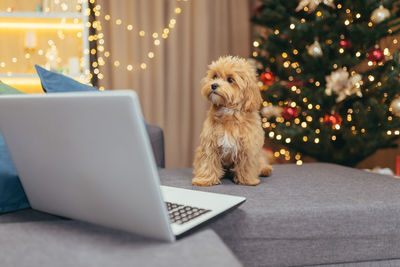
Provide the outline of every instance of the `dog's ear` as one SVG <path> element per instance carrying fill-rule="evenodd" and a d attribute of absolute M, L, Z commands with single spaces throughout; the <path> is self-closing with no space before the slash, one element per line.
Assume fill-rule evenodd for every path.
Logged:
<path fill-rule="evenodd" d="M 259 110 L 260 106 L 262 103 L 262 99 L 261 94 L 256 82 L 255 77 L 248 77 L 247 80 L 247 88 L 245 89 L 244 96 L 244 102 L 245 100 L 243 107 L 244 111 L 249 112 L 253 112 Z"/>

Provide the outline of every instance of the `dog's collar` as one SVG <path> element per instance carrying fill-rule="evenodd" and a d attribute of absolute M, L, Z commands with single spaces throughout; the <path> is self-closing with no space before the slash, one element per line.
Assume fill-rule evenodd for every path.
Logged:
<path fill-rule="evenodd" d="M 234 109 L 223 107 L 219 108 L 218 110 L 216 110 L 215 114 L 219 116 L 229 115 L 233 115 L 235 111 Z"/>

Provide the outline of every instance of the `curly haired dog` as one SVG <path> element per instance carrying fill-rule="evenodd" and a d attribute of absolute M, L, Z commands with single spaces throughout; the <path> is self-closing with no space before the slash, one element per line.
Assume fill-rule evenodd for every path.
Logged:
<path fill-rule="evenodd" d="M 248 62 L 242 58 L 229 56 L 220 58 L 209 65 L 209 69 L 203 83 L 201 94 L 212 103 L 200 136 L 200 145 L 197 149 L 195 154 L 192 184 L 200 186 L 209 186 L 219 184 L 221 179 L 227 171 L 234 173 L 233 181 L 238 184 L 247 185 L 257 185 L 260 181 L 258 175 L 269 176 L 272 170 L 271 166 L 267 164 L 262 148 L 264 143 L 264 132 L 261 125 L 261 119 L 258 111 L 262 102 L 261 95 L 257 86 L 255 72 Z"/>

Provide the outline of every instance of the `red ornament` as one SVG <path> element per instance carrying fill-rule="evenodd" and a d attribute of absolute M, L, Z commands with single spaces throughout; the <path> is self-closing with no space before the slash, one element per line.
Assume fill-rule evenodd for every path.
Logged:
<path fill-rule="evenodd" d="M 261 79 L 264 84 L 269 85 L 273 83 L 275 79 L 274 74 L 271 72 L 262 72 L 261 75 Z"/>
<path fill-rule="evenodd" d="M 329 114 L 325 115 L 324 119 L 324 123 L 328 125 L 329 126 L 334 126 L 338 125 L 340 126 L 342 121 L 342 117 L 338 114 L 337 114 L 331 113 L 333 114 Z"/>
<path fill-rule="evenodd" d="M 280 37 L 282 39 L 286 40 L 290 37 L 289 36 L 285 34 L 281 34 Z"/>
<path fill-rule="evenodd" d="M 296 108 L 290 107 L 285 107 L 282 112 L 283 117 L 287 120 L 291 120 L 297 117 L 298 115 L 298 110 Z"/>
<path fill-rule="evenodd" d="M 352 44 L 350 40 L 346 39 L 341 39 L 339 43 L 342 48 L 344 49 L 348 49 L 352 47 Z"/>
<path fill-rule="evenodd" d="M 304 85 L 304 81 L 296 80 L 292 80 L 294 81 L 289 81 L 286 83 L 286 87 L 288 88 L 292 88 L 294 86 L 298 87 L 296 88 L 300 88 Z"/>
<path fill-rule="evenodd" d="M 255 14 L 259 14 L 262 13 L 262 12 L 265 8 L 265 6 L 263 5 L 261 5 L 259 6 L 252 11 L 254 15 Z"/>
<path fill-rule="evenodd" d="M 379 48 L 377 48 L 372 50 L 367 54 L 367 58 L 371 61 L 379 62 L 383 60 L 384 59 L 384 55 L 383 51 Z"/>

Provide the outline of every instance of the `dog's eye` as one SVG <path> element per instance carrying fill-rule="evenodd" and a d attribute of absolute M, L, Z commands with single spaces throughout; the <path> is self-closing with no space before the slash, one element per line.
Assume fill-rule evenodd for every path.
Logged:
<path fill-rule="evenodd" d="M 227 80 L 229 83 L 233 83 L 233 79 L 230 77 L 228 77 Z"/>
<path fill-rule="evenodd" d="M 214 74 L 213 79 L 216 79 L 217 77 L 217 75 L 215 75 Z"/>

